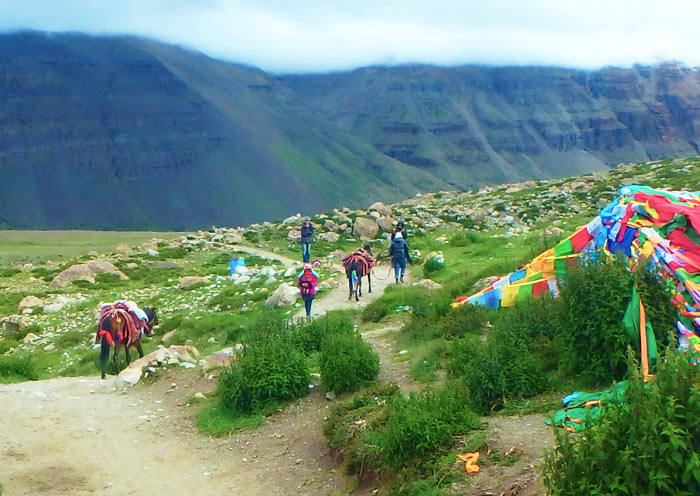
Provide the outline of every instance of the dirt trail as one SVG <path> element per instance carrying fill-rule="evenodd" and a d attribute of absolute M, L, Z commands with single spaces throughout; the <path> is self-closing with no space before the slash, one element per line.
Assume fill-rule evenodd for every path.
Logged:
<path fill-rule="evenodd" d="M 396 324 L 363 333 L 363 338 L 371 345 L 373 350 L 380 356 L 380 367 L 379 380 L 386 382 L 395 382 L 404 393 L 416 392 L 420 390 L 420 384 L 411 378 L 408 361 L 400 360 L 401 355 L 397 354 L 400 350 L 396 349 L 394 336 L 396 332 L 399 332 L 400 324 Z"/>
<path fill-rule="evenodd" d="M 327 294 L 323 296 L 315 298 L 312 307 L 312 316 L 319 316 L 323 315 L 329 311 L 334 310 L 361 308 L 380 297 L 386 288 L 394 283 L 393 274 L 387 275 L 389 268 L 389 264 L 379 264 L 373 268 L 372 287 L 372 293 L 368 292 L 367 278 L 363 278 L 362 295 L 359 302 L 348 299 L 349 290 L 347 279 L 344 273 L 340 274 L 336 277 L 337 286 Z M 297 318 L 304 316 L 305 312 L 303 307 L 294 315 Z M 337 265 L 337 270 L 342 270 L 342 265 Z"/>
<path fill-rule="evenodd" d="M 314 388 L 309 395 L 268 418 L 258 429 L 221 439 L 208 438 L 197 434 L 194 424 L 194 407 L 186 407 L 186 399 L 198 391 L 208 393 L 216 384 L 194 372 L 176 368 L 159 370 L 159 380 L 119 391 L 113 389 L 111 380 L 102 381 L 98 377 L 64 378 L 0 386 L 0 481 L 8 496 L 117 495 L 157 494 L 162 492 L 192 496 L 217 494 L 274 495 L 305 495 L 334 494 L 355 483 L 353 479 L 337 471 L 338 463 L 329 452 L 322 431 L 322 422 L 331 404 L 324 399 L 320 388 Z M 336 308 L 350 308 L 359 304 L 347 301 L 347 287 L 341 284 L 314 304 L 314 315 Z M 373 293 L 363 296 L 360 306 L 379 297 L 391 280 L 373 280 Z M 292 260 L 263 250 L 240 246 L 239 249 L 291 264 Z M 369 488 L 352 493 L 362 496 Z"/>

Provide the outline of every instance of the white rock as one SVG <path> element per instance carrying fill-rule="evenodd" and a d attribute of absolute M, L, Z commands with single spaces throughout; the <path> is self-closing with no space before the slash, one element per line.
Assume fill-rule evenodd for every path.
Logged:
<path fill-rule="evenodd" d="M 269 295 L 265 303 L 265 308 L 285 307 L 293 305 L 299 295 L 299 290 L 295 287 L 289 285 L 285 283 L 283 283 L 274 291 Z"/>
<path fill-rule="evenodd" d="M 44 313 L 49 314 L 56 313 L 60 311 L 64 308 L 65 305 L 60 303 L 54 303 L 44 306 L 43 309 Z"/>
<path fill-rule="evenodd" d="M 247 283 L 251 281 L 251 277 L 247 275 L 240 275 L 240 277 L 236 278 L 235 282 L 234 280 L 234 285 L 241 285 Z"/>

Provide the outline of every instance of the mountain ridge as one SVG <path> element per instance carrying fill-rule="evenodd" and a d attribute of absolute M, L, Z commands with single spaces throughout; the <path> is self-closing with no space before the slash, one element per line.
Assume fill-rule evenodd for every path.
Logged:
<path fill-rule="evenodd" d="M 24 32 L 0 35 L 0 181 L 6 189 L 0 197 L 0 226 L 15 228 L 189 229 L 212 225 L 239 225 L 303 211 L 313 213 L 342 204 L 362 207 L 378 197 L 393 202 L 421 191 L 447 189 L 466 190 L 490 184 L 556 177 L 605 170 L 618 163 L 696 155 L 700 138 L 700 72 L 673 64 L 595 71 L 556 68 L 475 66 L 438 67 L 421 64 L 393 67 L 376 66 L 320 75 L 273 75 L 251 66 L 223 62 L 189 50 L 143 38 Z"/>

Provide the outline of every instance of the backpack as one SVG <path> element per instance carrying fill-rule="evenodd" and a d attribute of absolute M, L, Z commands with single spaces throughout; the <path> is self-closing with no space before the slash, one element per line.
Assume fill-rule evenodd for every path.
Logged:
<path fill-rule="evenodd" d="M 302 295 L 306 295 L 310 294 L 314 287 L 316 282 L 316 278 L 313 274 L 305 272 L 298 280 L 298 285 L 300 288 L 300 292 Z"/>

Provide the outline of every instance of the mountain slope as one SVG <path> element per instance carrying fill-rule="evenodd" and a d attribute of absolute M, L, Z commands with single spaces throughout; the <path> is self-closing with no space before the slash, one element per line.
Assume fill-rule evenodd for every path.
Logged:
<path fill-rule="evenodd" d="M 556 177 L 605 169 L 620 162 L 697 155 L 700 138 L 700 72 L 668 63 L 657 68 L 607 69 L 592 72 L 544 67 L 488 67 L 470 66 L 443 68 L 431 66 L 373 67 L 342 73 L 282 77 L 282 81 L 292 88 L 333 123 L 372 143 L 385 154 L 429 171 L 461 186 L 518 180 L 536 177 Z"/>
<path fill-rule="evenodd" d="M 445 183 L 424 172 L 404 173 L 406 167 L 315 118 L 306 118 L 292 107 L 290 91 L 259 70 L 220 62 L 179 48 L 139 39 L 27 33 L 0 36 L 0 102 L 4 112 L 0 120 L 0 179 L 4 192 L 0 197 L 0 222 L 10 227 L 189 228 L 217 224 L 234 224 L 284 216 L 300 210 L 316 211 L 344 202 L 365 203 L 375 196 L 397 199 L 416 191 L 417 187 L 445 187 Z"/>

